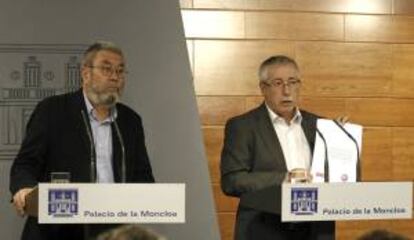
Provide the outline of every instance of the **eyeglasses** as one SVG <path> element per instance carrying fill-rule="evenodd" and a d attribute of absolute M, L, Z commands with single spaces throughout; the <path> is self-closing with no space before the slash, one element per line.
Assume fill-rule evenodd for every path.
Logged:
<path fill-rule="evenodd" d="M 107 65 L 109 66 L 104 65 L 100 66 L 96 66 L 90 65 L 89 68 L 95 68 L 99 69 L 103 76 L 109 77 L 113 75 L 112 74 L 116 73 L 117 76 L 121 78 L 124 78 L 128 72 L 124 67 L 118 67 Z"/>
<path fill-rule="evenodd" d="M 280 89 L 283 87 L 286 87 L 290 89 L 296 89 L 300 86 L 301 82 L 301 80 L 299 79 L 293 78 L 286 81 L 284 81 L 281 79 L 275 79 L 263 81 L 262 82 L 268 86 L 271 86 L 275 88 Z"/>

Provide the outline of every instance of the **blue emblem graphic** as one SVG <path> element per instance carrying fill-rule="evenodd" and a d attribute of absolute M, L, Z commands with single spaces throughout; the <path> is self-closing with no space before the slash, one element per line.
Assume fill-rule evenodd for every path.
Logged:
<path fill-rule="evenodd" d="M 291 213 L 297 215 L 312 215 L 316 213 L 317 213 L 318 201 L 318 193 L 317 188 L 292 188 L 291 191 Z"/>
<path fill-rule="evenodd" d="M 78 189 L 49 189 L 48 198 L 48 215 L 52 215 L 54 217 L 71 217 L 78 214 Z"/>

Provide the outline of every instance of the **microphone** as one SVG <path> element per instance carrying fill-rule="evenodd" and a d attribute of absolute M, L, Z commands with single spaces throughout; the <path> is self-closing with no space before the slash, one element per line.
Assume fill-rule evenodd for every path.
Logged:
<path fill-rule="evenodd" d="M 353 141 L 356 147 L 357 153 L 357 161 L 359 164 L 360 160 L 360 150 L 358 144 L 358 143 L 354 137 L 337 121 L 335 120 L 333 120 L 336 125 Z"/>
<path fill-rule="evenodd" d="M 90 143 L 90 153 L 91 151 L 90 158 L 90 181 L 92 182 L 96 182 L 96 157 L 95 146 L 93 137 L 92 132 L 88 123 L 88 119 L 84 111 L 85 110 L 81 110 L 81 113 L 84 125 L 86 129 L 87 135 L 89 139 Z"/>
<path fill-rule="evenodd" d="M 328 152 L 327 143 L 325 138 L 318 128 L 316 128 L 316 131 L 317 133 L 320 137 L 321 138 L 324 145 L 325 152 L 324 153 L 324 168 L 325 182 L 329 182 L 329 167 Z"/>
<path fill-rule="evenodd" d="M 126 161 L 125 156 L 126 158 L 125 151 L 125 147 L 121 132 L 120 131 L 119 127 L 115 119 L 114 121 L 113 121 L 116 133 L 120 143 L 121 149 L 121 178 L 122 183 L 126 183 Z"/>

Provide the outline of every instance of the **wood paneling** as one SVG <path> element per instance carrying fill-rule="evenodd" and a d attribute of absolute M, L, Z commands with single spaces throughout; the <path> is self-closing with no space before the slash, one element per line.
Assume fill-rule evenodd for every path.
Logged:
<path fill-rule="evenodd" d="M 345 15 L 345 39 L 348 41 L 362 41 L 379 42 L 402 43 L 414 42 L 414 28 L 412 27 L 414 23 L 414 17 L 410 16 L 381 16 L 359 15 Z"/>
<path fill-rule="evenodd" d="M 383 16 L 361 15 L 345 15 L 345 37 L 346 41 L 380 41 L 382 42 L 391 40 L 392 18 L 391 16 Z"/>
<path fill-rule="evenodd" d="M 216 97 L 212 96 L 210 97 L 198 97 L 197 100 L 199 112 L 201 119 L 203 125 L 224 125 L 229 118 L 233 117 L 242 113 L 245 111 L 245 97 Z"/>
<path fill-rule="evenodd" d="M 195 40 L 195 57 L 194 76 L 196 93 L 199 95 L 256 95 L 260 94 L 258 83 L 257 70 L 262 61 L 271 55 L 278 54 L 284 54 L 292 56 L 292 45 L 285 41 L 218 41 Z"/>
<path fill-rule="evenodd" d="M 366 126 L 409 126 L 414 127 L 414 100 L 401 99 L 383 98 L 358 98 L 356 99 L 347 99 L 346 104 L 347 112 L 351 118 L 356 122 Z"/>
<path fill-rule="evenodd" d="M 393 221 L 380 220 L 377 220 L 373 221 L 337 221 L 336 224 L 336 240 L 344 240 L 355 239 L 368 232 L 377 229 L 382 229 L 392 231 L 392 227 L 391 222 Z"/>
<path fill-rule="evenodd" d="M 403 44 L 397 45 L 393 45 L 393 89 L 392 94 L 396 97 L 406 97 L 413 98 L 414 96 L 414 44 Z"/>
<path fill-rule="evenodd" d="M 342 40 L 344 35 L 343 32 L 343 24 L 344 20 L 342 15 L 334 14 L 296 13 L 264 12 L 245 12 L 246 18 L 245 22 L 246 28 L 246 38 L 271 39 L 282 39 L 315 40 Z"/>
<path fill-rule="evenodd" d="M 329 118 L 345 115 L 349 116 L 351 122 L 362 124 L 364 129 L 361 163 L 363 181 L 413 180 L 414 176 L 414 94 L 414 18 L 414 2 L 410 0 L 253 0 L 180 0 L 180 4 L 188 10 L 183 10 L 183 18 L 190 56 L 204 137 L 222 239 L 232 240 L 238 199 L 224 196 L 219 187 L 220 175 L 220 155 L 223 142 L 224 125 L 227 119 L 256 107 L 263 102 L 258 86 L 257 69 L 262 61 L 271 55 L 284 54 L 295 58 L 299 64 L 303 77 L 301 108 Z M 387 229 L 414 237 L 414 220 L 401 221 L 357 221 L 337 223 L 337 239 L 354 239 L 366 232 L 378 228 Z"/>
<path fill-rule="evenodd" d="M 414 227 L 413 229 L 414 224 L 414 220 L 395 220 L 391 222 L 391 223 L 394 232 L 401 234 L 405 236 L 411 236 L 410 240 L 411 239 L 412 239 L 414 235 Z"/>
<path fill-rule="evenodd" d="M 307 97 L 302 97 L 300 103 L 300 107 L 305 110 L 312 112 L 326 118 L 331 118 L 333 119 L 338 117 L 347 115 L 346 112 L 345 103 L 345 99 L 341 98 L 329 98 Z"/>
<path fill-rule="evenodd" d="M 392 76 L 391 60 L 392 54 L 392 49 L 391 45 L 379 44 L 350 43 L 314 42 L 298 42 L 295 49 L 296 58 L 300 66 L 304 81 L 305 81 L 303 91 L 304 95 L 321 96 L 359 96 L 363 97 L 372 96 L 383 96 L 390 91 Z"/>
<path fill-rule="evenodd" d="M 394 128 L 393 131 L 393 140 L 392 144 L 393 150 L 393 162 L 392 160 L 393 168 L 393 179 L 401 181 L 414 181 L 414 140 L 413 136 L 414 132 L 414 128 Z"/>
<path fill-rule="evenodd" d="M 246 0 L 193 0 L 194 2 L 194 8 L 217 9 L 246 9 Z"/>
<path fill-rule="evenodd" d="M 392 0 L 376 0 L 372 1 L 350 0 L 291 0 L 217 0 L 194 0 L 194 8 L 233 9 L 270 10 L 306 11 L 327 12 L 349 12 L 360 13 L 383 14 L 387 14 L 391 13 Z"/>
<path fill-rule="evenodd" d="M 216 205 L 216 210 L 219 212 L 234 212 L 238 209 L 237 208 L 239 202 L 239 198 L 231 197 L 224 195 L 219 184 L 213 184 L 213 192 Z"/>
<path fill-rule="evenodd" d="M 263 103 L 264 100 L 262 96 L 253 96 L 251 97 L 247 97 L 246 100 L 246 111 L 247 111 L 254 108 L 258 107 L 259 105 Z"/>
<path fill-rule="evenodd" d="M 392 168 L 393 170 L 392 156 L 393 158 L 392 149 L 392 132 L 390 128 L 377 128 L 367 127 L 369 128 L 364 128 L 363 132 L 361 164 L 361 169 L 362 181 L 387 181 L 393 179 L 393 175 Z"/>
<path fill-rule="evenodd" d="M 223 144 L 224 127 L 203 127 L 204 144 L 206 151 L 210 173 L 211 183 L 220 183 L 220 163 L 221 151 Z"/>
<path fill-rule="evenodd" d="M 393 9 L 393 13 L 396 14 L 408 14 L 413 15 L 414 13 L 414 1 L 410 0 L 394 0 Z"/>
<path fill-rule="evenodd" d="M 235 213 L 218 213 L 218 218 L 219 226 L 221 234 L 221 239 L 224 240 L 230 240 L 234 239 L 233 236 L 234 229 L 235 223 Z"/>
<path fill-rule="evenodd" d="M 193 0 L 179 0 L 180 8 L 192 8 L 193 2 Z"/>
<path fill-rule="evenodd" d="M 244 12 L 216 11 L 202 11 L 186 10 L 182 10 L 182 15 L 184 26 L 185 36 L 189 38 L 243 38 L 245 34 L 244 31 Z"/>

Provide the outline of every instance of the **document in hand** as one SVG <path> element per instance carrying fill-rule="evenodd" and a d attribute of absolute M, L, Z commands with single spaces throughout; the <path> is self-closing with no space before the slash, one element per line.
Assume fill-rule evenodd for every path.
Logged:
<path fill-rule="evenodd" d="M 332 120 L 324 119 L 318 119 L 317 124 L 317 131 L 311 169 L 311 173 L 313 177 L 312 182 L 325 182 L 325 170 L 329 169 L 329 178 L 327 182 L 356 182 L 357 178 L 357 166 L 360 156 L 362 140 L 362 133 L 363 127 L 360 125 L 348 123 L 342 126 L 342 125 Z M 328 163 L 329 168 L 324 168 L 326 163 Z"/>

